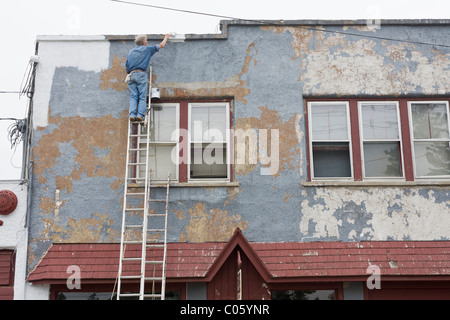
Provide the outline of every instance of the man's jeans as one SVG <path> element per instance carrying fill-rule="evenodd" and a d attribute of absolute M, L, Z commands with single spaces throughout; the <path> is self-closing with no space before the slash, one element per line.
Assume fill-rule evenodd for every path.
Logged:
<path fill-rule="evenodd" d="M 130 101 L 129 116 L 134 117 L 139 116 L 143 118 L 145 117 L 147 105 L 146 101 L 147 97 L 148 84 L 147 73 L 143 72 L 135 72 L 131 74 L 131 77 L 128 83 L 129 88 L 130 92 Z"/>

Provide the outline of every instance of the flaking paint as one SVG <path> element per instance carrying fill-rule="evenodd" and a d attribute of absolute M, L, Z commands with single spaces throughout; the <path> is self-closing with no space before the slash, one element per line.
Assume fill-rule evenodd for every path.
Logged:
<path fill-rule="evenodd" d="M 278 162 L 276 166 L 280 170 L 275 173 L 274 177 L 278 176 L 280 171 L 295 170 L 297 161 L 300 156 L 299 140 L 296 132 L 296 124 L 299 120 L 300 115 L 294 114 L 288 121 L 283 122 L 278 112 L 273 110 L 269 110 L 267 106 L 263 107 L 259 107 L 261 114 L 259 118 L 253 117 L 237 119 L 235 127 L 236 131 L 240 129 L 244 131 L 249 130 L 259 130 L 264 129 L 269 131 L 273 129 L 278 130 L 280 136 L 279 153 L 280 154 L 270 157 Z M 256 169 L 257 164 L 252 164 L 247 157 L 245 163 L 235 162 L 234 169 L 237 175 L 245 175 Z M 268 140 L 267 145 L 270 146 L 271 144 L 270 140 L 272 136 L 268 135 Z"/>
<path fill-rule="evenodd" d="M 185 232 L 182 232 L 180 236 L 180 241 L 196 242 L 219 241 L 227 241 L 233 234 L 237 227 L 242 230 L 246 230 L 249 222 L 242 221 L 242 217 L 237 214 L 232 214 L 230 215 L 228 210 L 223 210 L 215 208 L 207 210 L 204 203 L 199 202 L 192 208 L 188 209 L 189 223 L 185 228 Z"/>
<path fill-rule="evenodd" d="M 101 81 L 100 88 L 104 90 L 111 89 L 115 90 L 119 92 L 124 90 L 128 90 L 128 85 L 124 80 L 127 74 L 125 67 L 126 57 L 122 58 L 116 55 L 115 55 L 111 63 L 111 68 L 102 71 L 100 78 Z"/>

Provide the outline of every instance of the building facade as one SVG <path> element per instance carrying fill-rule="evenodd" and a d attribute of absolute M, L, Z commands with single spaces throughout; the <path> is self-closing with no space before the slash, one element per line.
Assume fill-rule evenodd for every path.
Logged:
<path fill-rule="evenodd" d="M 26 285 L 27 247 L 28 241 L 27 234 L 27 206 L 28 184 L 23 180 L 4 180 L 0 182 L 0 300 L 21 300 L 25 299 Z"/>
<path fill-rule="evenodd" d="M 161 90 L 159 99 L 152 100 L 150 156 L 152 183 L 163 182 L 169 170 L 171 179 L 169 213 L 167 283 L 168 299 L 379 299 L 450 298 L 450 150 L 449 104 L 450 100 L 450 20 L 382 20 L 380 26 L 367 25 L 366 21 L 222 21 L 222 34 L 185 35 L 181 41 L 172 41 L 152 58 L 152 83 Z M 32 114 L 33 139 L 30 145 L 33 159 L 27 274 L 35 299 L 111 298 L 117 277 L 127 145 L 129 91 L 124 79 L 127 52 L 134 47 L 133 36 L 44 36 L 37 38 L 37 65 Z M 78 273 L 80 287 L 67 284 L 75 269 Z M 165 188 L 151 187 L 155 198 L 164 198 Z M 158 44 L 163 37 L 149 34 L 149 44 Z M 152 204 L 150 209 L 156 212 L 162 208 Z M 129 282 L 129 291 L 137 285 Z"/>

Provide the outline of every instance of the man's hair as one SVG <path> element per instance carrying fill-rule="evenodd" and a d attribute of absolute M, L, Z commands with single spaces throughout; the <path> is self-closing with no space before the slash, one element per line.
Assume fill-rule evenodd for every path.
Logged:
<path fill-rule="evenodd" d="M 135 41 L 136 45 L 144 45 L 144 43 L 147 39 L 147 36 L 143 34 L 136 36 Z"/>

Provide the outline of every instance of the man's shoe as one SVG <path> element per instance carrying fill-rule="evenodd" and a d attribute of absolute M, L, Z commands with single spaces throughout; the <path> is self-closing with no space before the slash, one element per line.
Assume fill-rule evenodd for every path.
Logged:
<path fill-rule="evenodd" d="M 137 122 L 143 122 L 144 120 L 145 119 L 140 116 L 137 116 L 136 119 Z"/>
<path fill-rule="evenodd" d="M 130 120 L 131 122 L 135 122 L 136 121 L 136 117 L 132 116 L 130 116 Z"/>

